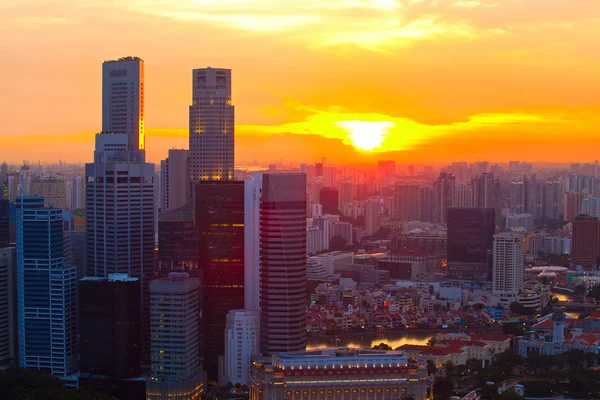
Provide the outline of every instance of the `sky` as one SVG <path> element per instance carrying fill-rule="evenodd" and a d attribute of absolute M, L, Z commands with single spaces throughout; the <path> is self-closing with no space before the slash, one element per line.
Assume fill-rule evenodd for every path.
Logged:
<path fill-rule="evenodd" d="M 93 136 L 101 127 L 101 62 L 125 56 L 140 56 L 145 62 L 145 120 L 148 158 L 155 162 L 165 158 L 169 148 L 187 148 L 188 107 L 191 102 L 191 69 L 209 66 L 232 69 L 233 103 L 236 107 L 236 164 L 313 162 L 324 157 L 331 163 L 368 163 L 378 159 L 393 159 L 399 162 L 438 163 L 458 160 L 503 162 L 514 160 L 553 162 L 590 161 L 600 157 L 600 1 L 596 0 L 57 0 L 0 0 L 0 161 L 52 161 L 89 162 L 93 156 Z"/>

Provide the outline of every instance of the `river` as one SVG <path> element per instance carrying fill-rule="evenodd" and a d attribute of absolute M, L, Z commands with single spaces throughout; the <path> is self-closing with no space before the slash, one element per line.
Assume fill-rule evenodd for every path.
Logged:
<path fill-rule="evenodd" d="M 438 334 L 435 332 L 412 332 L 408 333 L 404 332 L 368 333 L 360 335 L 348 335 L 340 334 L 338 337 L 339 341 L 337 346 L 356 348 L 370 348 L 381 343 L 389 344 L 394 349 L 406 344 L 426 345 L 429 338 Z M 334 337 L 328 337 L 309 340 L 307 346 L 307 350 L 311 350 L 336 346 L 336 340 Z"/>

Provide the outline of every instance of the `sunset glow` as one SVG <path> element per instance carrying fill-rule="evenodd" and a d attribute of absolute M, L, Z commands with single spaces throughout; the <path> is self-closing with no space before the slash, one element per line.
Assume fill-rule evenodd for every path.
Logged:
<path fill-rule="evenodd" d="M 375 122 L 353 121 L 345 121 L 337 123 L 337 124 L 345 129 L 349 132 L 349 137 L 355 147 L 364 150 L 372 150 L 381 146 L 389 130 L 394 124 L 390 122 Z"/>

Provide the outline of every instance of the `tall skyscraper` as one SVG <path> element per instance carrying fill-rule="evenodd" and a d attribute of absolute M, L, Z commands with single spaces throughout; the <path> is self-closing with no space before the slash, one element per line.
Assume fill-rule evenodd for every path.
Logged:
<path fill-rule="evenodd" d="M 18 362 L 18 358 L 17 339 L 18 335 L 17 324 L 17 302 L 16 279 L 16 249 L 13 247 L 0 247 L 0 372 L 10 367 L 12 363 Z"/>
<path fill-rule="evenodd" d="M 379 225 L 379 202 L 375 199 L 371 199 L 366 202 L 364 207 L 365 213 L 365 233 L 368 235 L 372 235 L 378 231 Z"/>
<path fill-rule="evenodd" d="M 306 298 L 306 176 L 302 174 L 265 174 L 262 179 L 262 200 L 260 204 L 260 237 L 261 313 L 261 350 L 264 355 L 305 349 L 306 342 L 306 318 L 305 314 Z"/>
<path fill-rule="evenodd" d="M 392 214 L 394 218 L 404 221 L 414 221 L 419 220 L 419 195 L 420 189 L 418 184 L 399 184 L 395 187 L 393 212 Z"/>
<path fill-rule="evenodd" d="M 127 142 L 129 150 L 145 150 L 144 117 L 144 61 L 137 57 L 124 57 L 117 60 L 112 60 L 103 62 L 102 81 L 102 132 L 126 134 L 128 138 Z"/>
<path fill-rule="evenodd" d="M 579 215 L 573 221 L 573 225 L 572 248 L 571 259 L 573 263 L 583 265 L 591 265 L 598 264 L 600 253 L 600 219 L 586 215 Z"/>
<path fill-rule="evenodd" d="M 10 246 L 10 204 L 8 199 L 4 199 L 0 198 L 0 248 Z"/>
<path fill-rule="evenodd" d="M 85 205 L 84 199 L 85 197 L 85 188 L 82 176 L 75 176 L 72 180 L 71 209 L 76 210 L 83 208 Z"/>
<path fill-rule="evenodd" d="M 252 355 L 258 354 L 260 346 L 260 312 L 251 310 L 231 310 L 227 315 L 227 320 L 225 334 L 225 345 L 224 368 L 225 377 L 220 377 L 219 381 L 224 383 L 229 382 L 236 384 L 248 385 L 251 365 L 251 359 Z"/>
<path fill-rule="evenodd" d="M 453 203 L 456 180 L 454 174 L 440 173 L 438 180 L 434 183 L 434 218 L 436 222 L 447 222 L 447 209 L 453 206 Z"/>
<path fill-rule="evenodd" d="M 251 179 L 244 181 L 244 287 L 245 309 L 258 311 L 260 308 L 260 295 L 261 285 L 260 281 L 261 263 L 261 235 L 260 231 L 261 221 L 261 207 L 263 184 L 263 174 L 259 173 L 254 173 Z"/>
<path fill-rule="evenodd" d="M 211 379 L 218 377 L 218 356 L 224 354 L 224 334 L 227 313 L 231 310 L 244 308 L 244 181 L 209 181 L 196 184 L 195 204 L 196 208 L 195 217 L 199 235 L 199 265 L 202 270 L 202 292 L 203 297 L 202 322 L 204 338 L 204 367 Z"/>
<path fill-rule="evenodd" d="M 204 377 L 199 360 L 199 317 L 198 298 L 200 281 L 196 278 L 190 278 L 187 273 L 171 272 L 167 278 L 162 278 L 154 281 L 150 284 L 151 308 L 151 376 L 148 386 L 147 400 L 195 400 L 201 398 L 205 388 Z"/>
<path fill-rule="evenodd" d="M 337 189 L 327 187 L 320 190 L 320 203 L 322 206 L 322 214 L 339 214 L 338 208 L 339 202 L 339 193 Z"/>
<path fill-rule="evenodd" d="M 525 186 L 525 212 L 531 214 L 535 219 L 543 216 L 544 206 L 543 208 L 544 200 L 544 196 L 545 182 L 536 179 L 526 180 L 524 184 Z"/>
<path fill-rule="evenodd" d="M 434 191 L 432 185 L 421 185 L 419 188 L 419 215 L 418 219 L 421 221 L 430 222 L 434 222 Z"/>
<path fill-rule="evenodd" d="M 561 182 L 555 181 L 547 181 L 545 184 L 544 200 L 544 204 L 543 215 L 548 218 L 557 220 L 561 218 L 563 211 L 563 207 L 564 191 Z"/>
<path fill-rule="evenodd" d="M 517 214 L 521 214 L 525 213 L 525 184 L 522 182 L 510 182 L 510 209 L 511 213 Z"/>
<path fill-rule="evenodd" d="M 188 184 L 189 174 L 188 170 L 189 154 L 189 150 L 174 149 L 170 149 L 167 158 L 164 163 L 164 168 L 161 162 L 161 185 L 165 184 L 161 189 L 161 193 L 163 194 L 164 204 L 162 204 L 162 211 L 177 209 L 183 207 L 190 198 L 190 188 Z"/>
<path fill-rule="evenodd" d="M 201 272 L 198 265 L 199 249 L 199 234 L 194 218 L 194 204 L 191 200 L 186 206 L 178 209 L 161 212 L 158 217 L 158 249 L 159 275 L 164 278 L 172 271 L 188 272 L 193 277 L 200 277 Z"/>
<path fill-rule="evenodd" d="M 17 283 L 18 291 L 19 366 L 47 371 L 53 375 L 65 379 L 77 371 L 77 277 L 75 267 L 67 263 L 70 258 L 64 240 L 62 209 L 44 208 L 44 198 L 37 196 L 19 196 L 17 200 Z"/>
<path fill-rule="evenodd" d="M 231 103 L 231 69 L 207 68 L 193 70 L 193 93 L 192 104 L 189 109 L 190 182 L 195 183 L 208 180 L 234 180 L 234 107 Z"/>
<path fill-rule="evenodd" d="M 524 239 L 520 234 L 504 232 L 494 236 L 493 253 L 493 295 L 508 299 L 504 304 L 509 306 L 512 301 L 516 301 L 517 296 L 524 286 L 524 272 L 525 268 L 524 245 Z"/>
<path fill-rule="evenodd" d="M 448 242 L 447 246 L 448 266 L 448 274 L 454 277 L 466 279 L 487 280 L 491 278 L 491 251 L 493 247 L 493 241 L 495 230 L 495 210 L 491 208 L 448 208 Z"/>

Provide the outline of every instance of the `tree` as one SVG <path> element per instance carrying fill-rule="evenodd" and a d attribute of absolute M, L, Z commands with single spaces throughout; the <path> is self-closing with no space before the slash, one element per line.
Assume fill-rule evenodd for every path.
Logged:
<path fill-rule="evenodd" d="M 443 400 L 447 400 L 451 398 L 453 394 L 454 385 L 452 381 L 446 377 L 439 376 L 435 378 L 433 386 L 433 390 L 435 399 Z"/>
<path fill-rule="evenodd" d="M 433 347 L 434 346 L 437 344 L 437 339 L 436 337 L 432 337 L 430 338 L 429 338 L 427 342 L 427 346 Z"/>
<path fill-rule="evenodd" d="M 346 249 L 347 245 L 347 240 L 341 236 L 340 235 L 336 235 L 330 239 L 330 248 L 335 250 L 342 251 Z"/>
<path fill-rule="evenodd" d="M 373 349 L 384 350 L 393 350 L 393 348 L 387 344 L 382 342 L 378 345 L 373 346 Z"/>
<path fill-rule="evenodd" d="M 427 371 L 428 375 L 432 375 L 436 374 L 438 370 L 436 364 L 431 360 L 427 360 Z"/>
<path fill-rule="evenodd" d="M 517 302 L 512 302 L 510 306 L 510 310 L 511 312 L 523 315 L 532 315 L 536 313 L 536 310 L 532 308 L 525 307 L 519 303 Z"/>

